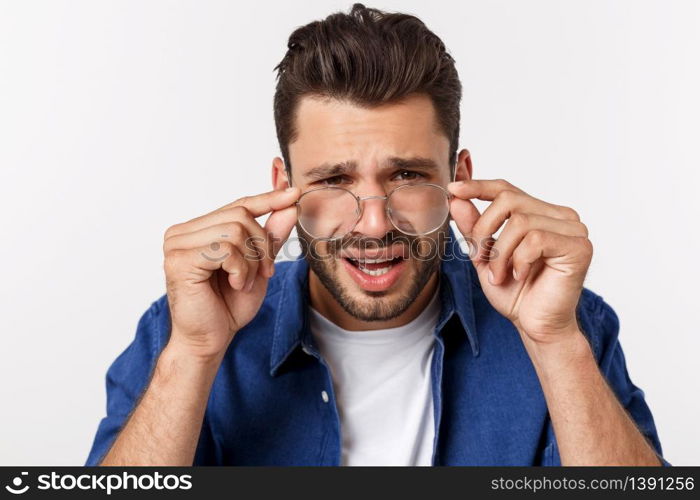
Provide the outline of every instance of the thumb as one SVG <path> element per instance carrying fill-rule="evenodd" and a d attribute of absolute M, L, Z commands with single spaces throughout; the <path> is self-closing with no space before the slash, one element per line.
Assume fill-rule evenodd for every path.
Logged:
<path fill-rule="evenodd" d="M 475 205 L 469 200 L 454 197 L 450 202 L 450 213 L 452 218 L 455 222 L 462 235 L 468 238 L 470 237 L 474 226 L 481 215 Z"/>
<path fill-rule="evenodd" d="M 273 211 L 266 221 L 264 228 L 270 235 L 272 242 L 273 260 L 285 242 L 288 238 L 297 220 L 297 211 L 296 204 L 283 209 Z"/>

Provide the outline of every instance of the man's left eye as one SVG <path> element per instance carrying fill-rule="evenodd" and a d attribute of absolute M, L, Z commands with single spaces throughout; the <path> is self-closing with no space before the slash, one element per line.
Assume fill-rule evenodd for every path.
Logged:
<path fill-rule="evenodd" d="M 399 172 L 394 178 L 396 180 L 414 180 L 422 178 L 424 178 L 423 174 L 417 172 L 404 170 L 404 171 Z"/>

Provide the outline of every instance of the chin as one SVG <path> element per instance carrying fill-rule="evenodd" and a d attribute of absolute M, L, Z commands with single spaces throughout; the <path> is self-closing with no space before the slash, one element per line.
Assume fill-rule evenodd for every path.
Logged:
<path fill-rule="evenodd" d="M 423 288 L 416 286 L 423 281 L 418 279 L 417 272 L 408 259 L 393 263 L 390 270 L 381 274 L 373 273 L 367 277 L 356 275 L 363 270 L 357 270 L 354 263 L 342 262 L 348 260 L 340 257 L 336 262 L 335 270 L 330 278 L 330 283 L 321 280 L 344 310 L 353 317 L 362 321 L 370 322 L 391 320 L 403 314 L 413 302 Z M 352 270 L 347 268 L 353 266 Z"/>

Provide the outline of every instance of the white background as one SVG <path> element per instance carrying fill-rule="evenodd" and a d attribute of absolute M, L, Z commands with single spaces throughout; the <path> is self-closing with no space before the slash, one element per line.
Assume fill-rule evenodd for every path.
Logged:
<path fill-rule="evenodd" d="M 104 377 L 107 367 L 132 339 L 140 314 L 163 293 L 162 236 L 168 226 L 206 213 L 241 196 L 269 190 L 271 160 L 278 152 L 272 116 L 273 68 L 285 54 L 287 37 L 295 27 L 350 7 L 350 2 L 96 1 L 0 1 L 0 213 L 2 228 L 0 287 L 0 464 L 83 464 L 105 406 Z M 632 380 L 645 391 L 668 460 L 675 464 L 700 463 L 700 379 L 698 313 L 698 140 L 700 136 L 700 6 L 694 1 L 480 1 L 382 1 L 369 6 L 418 14 L 444 41 L 457 62 L 464 88 L 461 143 L 472 151 L 475 178 L 505 178 L 539 198 L 576 208 L 589 228 L 595 251 L 586 284 L 615 308 L 621 320 L 621 339 Z"/>

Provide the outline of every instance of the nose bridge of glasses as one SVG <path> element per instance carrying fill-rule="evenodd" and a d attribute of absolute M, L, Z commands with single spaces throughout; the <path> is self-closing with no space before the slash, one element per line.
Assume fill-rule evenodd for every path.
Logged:
<path fill-rule="evenodd" d="M 358 200 L 361 201 L 375 199 L 383 200 L 387 200 L 389 196 L 371 195 L 373 196 L 358 197 Z"/>
<path fill-rule="evenodd" d="M 380 237 L 386 233 L 392 225 L 390 221 L 391 214 L 387 202 L 389 195 L 370 195 L 368 196 L 356 196 L 359 212 L 354 229 L 364 234 L 372 236 Z M 376 203 L 367 203 L 365 202 L 376 200 Z"/>

